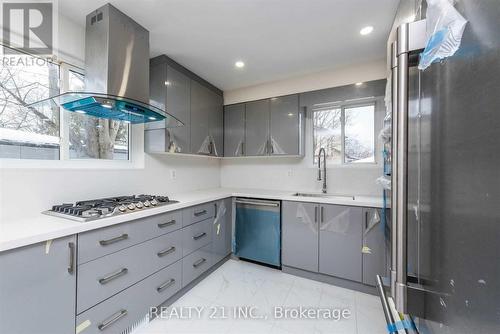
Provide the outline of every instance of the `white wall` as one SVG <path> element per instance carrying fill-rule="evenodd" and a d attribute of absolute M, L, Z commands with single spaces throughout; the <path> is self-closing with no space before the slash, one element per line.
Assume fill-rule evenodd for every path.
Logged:
<path fill-rule="evenodd" d="M 18 217 L 32 217 L 49 208 L 54 204 L 111 196 L 138 194 L 159 194 L 170 195 L 174 193 L 220 186 L 220 171 L 219 160 L 211 158 L 199 157 L 183 157 L 146 155 L 144 168 L 120 169 L 82 169 L 68 168 L 64 169 L 56 168 L 15 168 L 0 168 L 0 218 L 3 222 L 7 222 Z M 176 179 L 172 180 L 170 174 L 171 169 L 176 171 Z"/>
<path fill-rule="evenodd" d="M 247 158 L 223 159 L 221 163 L 221 187 L 234 187 L 270 189 L 297 191 L 321 191 L 322 182 L 317 180 L 317 166 L 313 165 L 312 140 L 312 124 L 310 115 L 306 115 L 305 158 Z M 319 73 L 275 82 L 233 91 L 225 92 L 225 104 L 235 103 L 269 97 L 333 87 L 385 78 L 386 72 L 386 66 L 385 59 L 378 61 L 333 71 Z M 328 192 L 339 194 L 381 196 L 382 188 L 376 183 L 376 179 L 382 175 L 382 144 L 378 138 L 378 134 L 383 126 L 384 111 L 380 110 L 376 112 L 376 123 L 375 132 L 377 136 L 376 157 L 377 164 L 349 166 L 329 166 L 327 173 L 327 181 Z"/>
<path fill-rule="evenodd" d="M 268 83 L 224 92 L 224 105 L 284 95 L 310 91 L 346 85 L 354 83 L 381 79 L 386 77 L 386 58 L 375 61 L 328 71 L 325 71 Z"/>

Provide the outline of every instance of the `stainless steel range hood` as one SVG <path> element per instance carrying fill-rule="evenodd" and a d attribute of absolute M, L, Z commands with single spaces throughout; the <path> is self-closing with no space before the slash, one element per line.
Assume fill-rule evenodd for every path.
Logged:
<path fill-rule="evenodd" d="M 106 4 L 86 16 L 85 57 L 85 92 L 67 92 L 43 101 L 36 102 L 32 106 L 49 101 L 69 111 L 81 113 L 96 117 L 110 119 L 127 121 L 131 123 L 142 123 L 165 120 L 168 127 L 183 126 L 181 122 L 163 110 L 149 103 L 149 31 L 110 4 Z"/>

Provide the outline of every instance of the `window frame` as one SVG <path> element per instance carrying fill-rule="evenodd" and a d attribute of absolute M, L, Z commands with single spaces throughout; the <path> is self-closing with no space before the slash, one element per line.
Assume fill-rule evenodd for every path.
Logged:
<path fill-rule="evenodd" d="M 318 111 L 341 109 L 341 158 L 339 163 L 331 162 L 327 159 L 326 162 L 327 167 L 375 166 L 378 165 L 377 152 L 376 119 L 377 121 L 377 99 L 373 98 L 370 98 L 360 102 L 358 98 L 356 101 L 341 101 L 334 102 L 323 108 L 315 110 L 314 105 L 311 111 L 311 118 L 312 136 L 311 140 L 312 148 L 312 153 L 313 167 L 317 162 L 317 157 L 314 146 L 315 138 L 314 113 Z M 373 152 L 374 162 L 346 162 L 345 151 L 345 110 L 361 107 L 366 107 L 369 106 L 373 106 L 373 113 L 374 119 L 373 123 L 374 145 L 374 154 Z"/>

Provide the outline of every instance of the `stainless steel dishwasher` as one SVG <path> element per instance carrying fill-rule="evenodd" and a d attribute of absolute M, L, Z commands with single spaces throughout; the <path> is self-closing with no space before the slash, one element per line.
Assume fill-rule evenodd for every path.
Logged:
<path fill-rule="evenodd" d="M 235 231 L 235 245 L 234 254 L 240 258 L 253 261 L 277 267 L 281 267 L 281 206 L 280 201 L 265 200 L 246 198 L 237 198 L 235 202 L 236 206 Z"/>

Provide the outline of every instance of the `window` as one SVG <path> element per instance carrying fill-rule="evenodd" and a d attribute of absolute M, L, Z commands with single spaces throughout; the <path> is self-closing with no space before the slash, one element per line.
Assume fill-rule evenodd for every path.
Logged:
<path fill-rule="evenodd" d="M 59 159 L 60 134 L 59 113 L 57 109 L 46 107 L 42 109 L 27 108 L 29 104 L 59 93 L 59 66 L 44 60 L 19 53 L 4 54 L 0 68 L 0 158 L 43 159 Z"/>
<path fill-rule="evenodd" d="M 129 125 L 122 121 L 109 120 L 67 111 L 63 111 L 68 118 L 69 159 L 104 159 L 125 160 L 129 160 Z M 68 85 L 69 91 L 84 91 L 84 77 L 81 73 L 68 69 Z"/>
<path fill-rule="evenodd" d="M 375 104 L 364 105 L 326 106 L 324 105 L 313 108 L 313 143 L 314 161 L 316 163 L 320 148 L 324 148 L 326 153 L 327 163 L 334 164 L 375 163 Z"/>
<path fill-rule="evenodd" d="M 30 108 L 29 104 L 58 94 L 63 91 L 85 91 L 84 77 L 80 70 L 66 64 L 59 65 L 43 59 L 21 53 L 12 54 L 3 54 L 3 61 L 0 65 L 0 158 L 57 160 L 78 159 L 92 159 L 129 160 L 129 141 L 130 133 L 129 124 L 122 121 L 106 120 L 67 111 L 47 104 L 42 107 Z"/>

